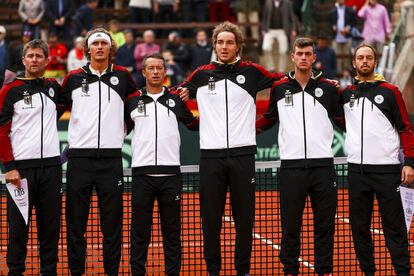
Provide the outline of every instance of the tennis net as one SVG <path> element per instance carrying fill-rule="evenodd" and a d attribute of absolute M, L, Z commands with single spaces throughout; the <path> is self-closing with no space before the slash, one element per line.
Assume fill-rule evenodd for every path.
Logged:
<path fill-rule="evenodd" d="M 281 229 L 279 203 L 279 179 L 278 175 L 280 162 L 256 162 L 256 208 L 251 266 L 251 275 L 283 275 L 282 268 L 278 258 L 281 236 Z M 203 257 L 203 242 L 200 216 L 199 211 L 199 166 L 183 166 L 182 225 L 182 247 L 183 252 L 182 275 L 206 275 Z M 334 256 L 334 274 L 351 275 L 357 275 L 359 270 L 354 251 L 349 220 L 347 179 L 347 166 L 344 158 L 335 158 L 338 190 L 338 205 L 336 221 Z M 95 193 L 92 199 L 87 231 L 87 248 L 86 275 L 103 275 L 102 237 L 99 225 L 99 213 Z M 310 275 L 315 275 L 313 251 L 313 215 L 308 201 L 304 210 L 301 242 L 302 242 L 300 259 L 301 269 L 301 274 Z M 223 218 L 222 239 L 222 275 L 236 275 L 233 263 L 235 239 L 235 231 L 229 203 L 228 196 Z M 389 254 L 386 248 L 378 211 L 378 207 L 375 203 L 371 230 L 375 246 L 375 253 L 378 275 L 393 275 L 393 270 Z M 131 218 L 131 181 L 130 170 L 125 171 L 124 209 L 122 255 L 120 266 L 120 275 L 130 275 L 129 262 L 129 242 Z M 152 238 L 148 254 L 147 270 L 149 275 L 164 275 L 164 264 L 161 229 L 157 208 L 155 206 L 153 225 Z M 0 275 L 7 275 L 6 259 L 8 235 L 6 213 L 6 190 L 5 185 L 1 185 L 0 218 Z M 27 268 L 26 275 L 39 275 L 39 264 L 35 214 L 34 212 L 30 229 L 30 236 L 28 245 Z M 65 196 L 65 183 L 63 189 L 63 207 L 61 237 L 59 244 L 59 254 L 58 275 L 69 275 L 66 249 Z"/>

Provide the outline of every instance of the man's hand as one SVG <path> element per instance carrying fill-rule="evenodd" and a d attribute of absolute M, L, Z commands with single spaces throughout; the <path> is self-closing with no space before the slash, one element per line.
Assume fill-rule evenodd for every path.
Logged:
<path fill-rule="evenodd" d="M 14 185 L 18 188 L 20 188 L 21 184 L 21 178 L 19 173 L 17 169 L 16 169 L 6 172 L 5 179 L 6 179 L 6 183 L 10 183 Z"/>
<path fill-rule="evenodd" d="M 414 169 L 412 167 L 408 166 L 404 166 L 402 170 L 401 177 L 401 182 L 404 184 L 411 185 L 414 179 Z"/>
<path fill-rule="evenodd" d="M 184 102 L 188 101 L 190 97 L 189 96 L 189 92 L 188 88 L 182 87 L 178 87 L 177 90 L 179 93 L 180 97 Z"/>

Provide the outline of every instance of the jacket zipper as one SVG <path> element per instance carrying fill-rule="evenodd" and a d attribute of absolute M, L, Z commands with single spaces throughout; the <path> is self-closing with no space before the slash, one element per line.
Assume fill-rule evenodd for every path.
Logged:
<path fill-rule="evenodd" d="M 154 101 L 155 113 L 155 117 L 154 115 L 155 121 L 155 166 L 157 166 L 157 139 L 158 135 L 157 120 L 157 101 Z"/>
<path fill-rule="evenodd" d="M 302 106 L 303 118 L 303 122 L 304 138 L 304 145 L 305 161 L 307 158 L 307 150 L 306 129 L 305 112 L 305 100 L 304 95 L 305 91 L 303 89 L 302 92 Z"/>
<path fill-rule="evenodd" d="M 43 143 L 44 137 L 43 139 L 44 133 L 43 134 L 44 117 L 44 105 L 43 98 L 41 94 L 41 92 L 39 92 L 39 94 L 41 101 L 41 159 L 43 159 Z"/>
<path fill-rule="evenodd" d="M 98 116 L 98 149 L 100 149 L 100 140 L 101 124 L 101 80 L 99 76 L 99 104 L 98 113 L 99 111 Z"/>
<path fill-rule="evenodd" d="M 363 160 L 363 131 L 364 115 L 364 106 L 365 98 L 363 98 L 362 103 L 361 120 L 361 168 L 362 170 Z"/>
<path fill-rule="evenodd" d="M 228 99 L 227 82 L 227 77 L 225 80 L 225 94 L 226 110 L 226 133 L 227 145 L 227 149 L 229 149 L 229 127 L 228 104 Z"/>

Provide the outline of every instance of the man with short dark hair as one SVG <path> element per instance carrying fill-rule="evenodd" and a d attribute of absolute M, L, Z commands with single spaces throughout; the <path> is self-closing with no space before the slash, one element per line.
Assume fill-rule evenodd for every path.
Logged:
<path fill-rule="evenodd" d="M 62 174 L 57 126 L 57 103 L 60 86 L 54 79 L 42 79 L 48 60 L 48 45 L 41 40 L 35 39 L 24 45 L 22 60 L 26 71 L 10 83 L 6 84 L 0 91 L 0 158 L 6 170 L 6 182 L 13 184 L 19 190 L 22 179 L 26 179 L 28 184 L 29 200 L 29 213 L 30 215 L 34 206 L 36 210 L 37 230 L 39 243 L 40 267 L 39 275 L 57 275 L 58 246 L 61 212 L 61 200 Z M 9 241 L 7 249 L 7 265 L 9 270 L 8 275 L 24 275 L 29 226 L 24 219 L 10 195 L 7 195 L 7 216 L 9 228 Z"/>
<path fill-rule="evenodd" d="M 334 132 L 331 120 L 342 115 L 338 93 L 334 84 L 322 77 L 322 73 L 312 71 L 312 66 L 316 59 L 314 41 L 309 38 L 297 38 L 294 44 L 291 55 L 291 59 L 295 67 L 294 71 L 289 73 L 288 77 L 274 83 L 272 88 L 268 112 L 257 122 L 258 132 L 268 129 L 279 121 L 279 133 L 278 142 L 280 149 L 281 166 L 280 171 L 280 201 L 282 232 L 280 259 L 283 265 L 285 275 L 298 275 L 299 271 L 300 237 L 302 218 L 307 196 L 309 196 L 312 204 L 314 222 L 315 250 L 315 272 L 319 275 L 330 275 L 333 270 L 333 254 L 335 219 L 337 200 L 337 195 L 333 160 L 332 145 Z"/>
<path fill-rule="evenodd" d="M 131 265 L 132 275 L 145 275 L 148 248 L 151 238 L 151 228 L 153 217 L 154 200 L 157 199 L 160 216 L 165 259 L 165 271 L 167 276 L 178 276 L 181 268 L 180 210 L 182 182 L 180 172 L 180 135 L 178 127 L 179 120 L 188 127 L 197 126 L 197 121 L 177 94 L 162 85 L 166 74 L 166 63 L 161 54 L 157 53 L 144 57 L 142 73 L 146 80 L 146 86 L 129 97 L 126 103 L 126 118 L 129 129 L 134 128 L 134 133 L 132 139 L 132 216 L 131 239 Z"/>
<path fill-rule="evenodd" d="M 137 90 L 130 74 L 126 68 L 112 64 L 111 60 L 115 53 L 116 47 L 108 31 L 102 28 L 98 28 L 89 32 L 86 37 L 84 51 L 89 63 L 83 67 L 72 71 L 66 76 L 62 86 L 62 103 L 66 106 L 71 107 L 71 114 L 68 131 L 68 140 L 69 150 L 67 176 L 67 199 L 66 210 L 68 257 L 69 268 L 72 275 L 83 275 L 85 271 L 86 245 L 85 235 L 92 191 L 95 186 L 99 204 L 101 230 L 103 235 L 103 253 L 104 267 L 106 275 L 114 276 L 118 274 L 121 249 L 123 201 L 122 197 L 123 189 L 122 144 L 125 136 L 124 121 L 124 101 L 128 96 Z"/>
<path fill-rule="evenodd" d="M 378 63 L 377 53 L 372 46 L 364 44 L 356 48 L 353 59 L 353 65 L 356 70 L 356 84 L 348 87 L 342 93 L 342 97 L 347 131 L 345 144 L 347 153 L 350 213 L 350 219 L 354 244 L 357 258 L 361 269 L 365 275 L 374 275 L 376 270 L 375 265 L 373 245 L 370 229 L 374 197 L 377 199 L 387 248 L 390 252 L 392 263 L 397 274 L 401 276 L 410 275 L 411 265 L 405 220 L 399 190 L 399 184 L 412 185 L 414 178 L 414 134 L 401 93 L 397 87 L 388 82 L 380 75 L 375 73 L 375 68 Z M 404 152 L 403 164 L 400 164 L 399 155 L 400 144 Z"/>
<path fill-rule="evenodd" d="M 241 61 L 240 56 L 244 40 L 241 30 L 235 25 L 229 22 L 224 22 L 214 29 L 212 39 L 217 61 L 200 67 L 192 73 L 182 86 L 189 89 L 191 96 L 196 96 L 200 115 L 200 146 L 201 150 L 200 169 L 200 204 L 204 241 L 204 256 L 210 275 L 219 275 L 221 267 L 220 235 L 227 191 L 230 186 L 231 207 L 236 229 L 235 266 L 238 275 L 249 275 L 252 244 L 252 230 L 254 221 L 255 199 L 255 167 L 256 137 L 255 128 L 256 112 L 255 99 L 258 92 L 271 86 L 274 81 L 280 79 L 285 74 L 268 72 L 261 66 L 251 62 Z"/>

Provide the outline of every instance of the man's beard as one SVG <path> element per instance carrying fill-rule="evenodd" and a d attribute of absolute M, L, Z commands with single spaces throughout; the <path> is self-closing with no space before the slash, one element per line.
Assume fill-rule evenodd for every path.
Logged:
<path fill-rule="evenodd" d="M 375 68 L 376 67 L 373 67 L 368 71 L 357 70 L 358 74 L 359 75 L 365 78 L 368 77 L 374 72 Z"/>

